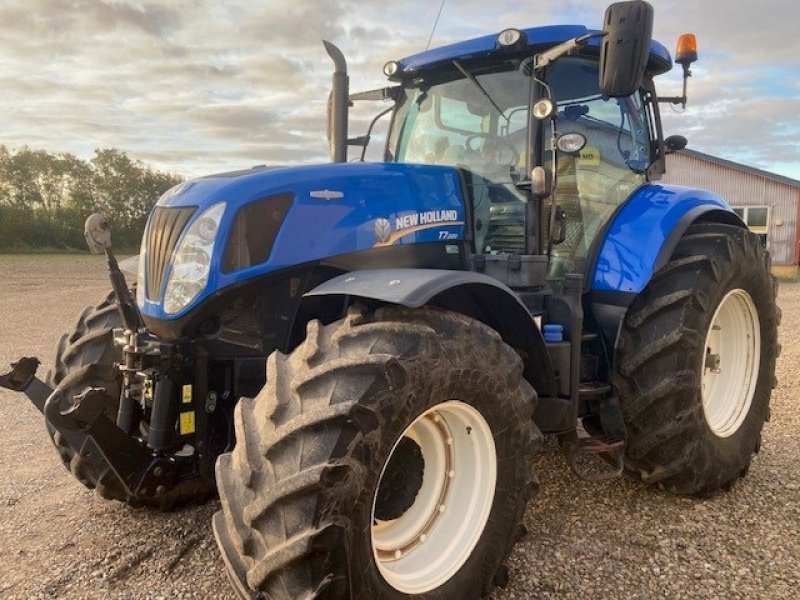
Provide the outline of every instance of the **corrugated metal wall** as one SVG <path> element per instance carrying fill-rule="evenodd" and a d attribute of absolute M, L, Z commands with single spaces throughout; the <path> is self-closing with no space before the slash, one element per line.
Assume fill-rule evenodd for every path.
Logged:
<path fill-rule="evenodd" d="M 797 265 L 798 221 L 798 203 L 800 203 L 800 188 L 728 166 L 683 153 L 677 153 L 667 156 L 667 172 L 662 182 L 710 190 L 718 194 L 734 207 L 757 206 L 770 206 L 767 238 L 769 250 L 775 265 Z"/>

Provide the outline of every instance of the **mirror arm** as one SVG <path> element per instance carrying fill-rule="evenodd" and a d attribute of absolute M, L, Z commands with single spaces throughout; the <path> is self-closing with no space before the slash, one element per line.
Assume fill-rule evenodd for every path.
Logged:
<path fill-rule="evenodd" d="M 383 88 L 350 94 L 349 99 L 350 102 L 363 101 L 380 101 L 391 100 L 396 101 L 402 86 L 392 86 Z"/>
<path fill-rule="evenodd" d="M 554 61 L 562 56 L 567 55 L 584 46 L 591 38 L 600 37 L 607 35 L 606 31 L 600 31 L 589 33 L 572 39 L 562 43 L 546 51 L 536 55 L 535 62 L 535 69 L 540 70 L 545 68 Z"/>

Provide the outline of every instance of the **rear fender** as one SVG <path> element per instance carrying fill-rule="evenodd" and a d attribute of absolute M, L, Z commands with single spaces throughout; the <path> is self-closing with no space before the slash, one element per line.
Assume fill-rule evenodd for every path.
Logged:
<path fill-rule="evenodd" d="M 650 183 L 639 188 L 616 213 L 605 232 L 590 277 L 592 292 L 617 292 L 635 296 L 645 288 L 654 273 L 668 262 L 679 240 L 692 223 L 701 220 L 746 226 L 722 198 L 710 192 L 678 186 Z"/>
<path fill-rule="evenodd" d="M 606 230 L 605 238 L 601 242 L 590 279 L 591 283 L 588 303 L 593 316 L 609 346 L 615 347 L 620 324 L 631 302 L 646 286 L 656 272 L 668 263 L 679 241 L 693 223 L 712 222 L 747 227 L 741 219 L 721 197 L 707 191 L 662 184 L 647 184 L 638 189 L 617 212 Z"/>
<path fill-rule="evenodd" d="M 506 342 L 523 357 L 525 377 L 536 390 L 540 397 L 555 396 L 556 388 L 554 375 L 548 351 L 540 331 L 529 312 L 512 290 L 491 277 L 476 272 L 426 269 L 378 269 L 353 271 L 333 278 L 306 293 L 304 299 L 328 299 L 339 309 L 349 303 L 349 298 L 358 298 L 415 308 L 423 306 L 434 306 L 460 313 L 480 321 L 497 331 Z"/>

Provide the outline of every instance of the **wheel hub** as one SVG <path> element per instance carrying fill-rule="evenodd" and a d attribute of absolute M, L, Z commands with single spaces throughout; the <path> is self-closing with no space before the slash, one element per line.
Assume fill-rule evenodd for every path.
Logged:
<path fill-rule="evenodd" d="M 761 344 L 759 319 L 755 305 L 749 293 L 741 289 L 733 289 L 723 298 L 715 311 L 706 338 L 705 353 L 701 367 L 701 391 L 704 415 L 707 423 L 714 435 L 722 438 L 731 436 L 740 428 L 750 410 L 759 372 Z"/>
<path fill-rule="evenodd" d="M 376 497 L 374 517 L 378 521 L 390 521 L 399 518 L 412 506 L 422 485 L 425 463 L 420 446 L 412 439 L 404 436 L 399 442 L 392 455 L 391 459 L 386 466 Z"/>
<path fill-rule="evenodd" d="M 483 416 L 473 407 L 460 401 L 448 401 L 437 405 L 417 417 L 395 443 L 383 468 L 373 502 L 370 532 L 374 558 L 380 573 L 387 583 L 404 594 L 420 594 L 435 589 L 450 579 L 463 565 L 472 553 L 484 529 L 493 503 L 497 474 L 497 461 L 493 434 Z"/>

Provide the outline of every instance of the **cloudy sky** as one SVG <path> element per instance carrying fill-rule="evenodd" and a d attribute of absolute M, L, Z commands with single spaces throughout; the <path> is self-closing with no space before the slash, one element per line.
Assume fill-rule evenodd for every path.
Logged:
<path fill-rule="evenodd" d="M 252 165 L 326 161 L 325 100 L 330 83 L 330 63 L 319 41 L 324 37 L 339 45 L 349 60 L 352 91 L 383 86 L 382 63 L 424 49 L 440 0 L 390 2 L 373 0 L 169 0 L 158 2 L 130 0 L 0 0 L 0 143 L 13 148 L 24 145 L 88 157 L 97 147 L 117 147 L 154 166 L 190 176 Z M 686 134 L 692 148 L 800 179 L 800 43 L 797 38 L 800 6 L 792 0 L 650 0 L 656 11 L 654 36 L 672 50 L 680 32 L 697 33 L 701 60 L 694 65 L 688 110 L 680 116 L 663 106 L 666 134 Z M 607 2 L 596 0 L 569 0 L 545 3 L 538 0 L 446 0 L 432 46 L 501 30 L 506 27 L 575 23 L 598 27 Z M 658 79 L 662 95 L 677 95 L 680 90 L 679 68 Z M 358 128 L 375 108 L 369 107 L 354 115 L 353 134 L 363 132 Z"/>

